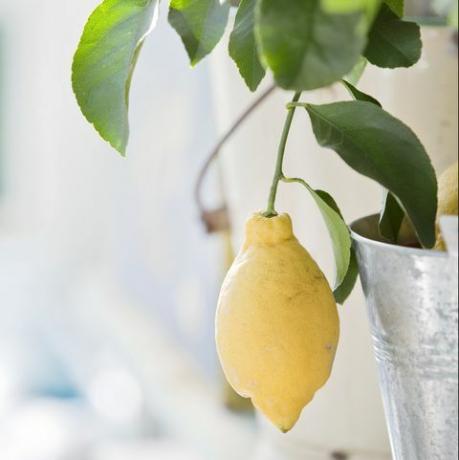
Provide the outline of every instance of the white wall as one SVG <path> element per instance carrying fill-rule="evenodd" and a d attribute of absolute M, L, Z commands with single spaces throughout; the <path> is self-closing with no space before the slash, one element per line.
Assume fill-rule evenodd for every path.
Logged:
<path fill-rule="evenodd" d="M 126 289 L 149 305 L 158 304 L 155 308 L 168 324 L 173 333 L 195 349 L 207 370 L 215 366 L 214 348 L 207 346 L 212 339 L 213 311 L 219 277 L 219 241 L 204 234 L 192 196 L 194 181 L 204 156 L 215 137 L 207 65 L 203 64 L 194 70 L 190 69 L 184 49 L 177 35 L 167 24 L 165 14 L 144 47 L 133 82 L 131 98 L 131 136 L 127 159 L 123 159 L 102 140 L 81 114 L 71 90 L 70 75 L 72 57 L 87 17 L 99 1 L 18 0 L 14 2 L 0 1 L 0 25 L 3 29 L 5 102 L 2 108 L 5 136 L 2 140 L 5 190 L 0 202 L 0 232 L 5 236 L 31 238 L 46 246 L 49 259 L 56 259 L 69 278 L 98 264 L 109 265 Z M 212 180 L 208 189 L 213 197 L 217 194 Z"/>
<path fill-rule="evenodd" d="M 5 101 L 1 108 L 4 121 L 2 144 L 5 185 L 0 208 L 0 333 L 11 323 L 22 325 L 27 319 L 29 329 L 20 326 L 13 349 L 24 346 L 31 359 L 23 365 L 29 370 L 30 361 L 42 364 L 40 350 L 44 342 L 53 344 L 72 372 L 86 377 L 96 367 L 100 347 L 106 347 L 137 369 L 137 376 L 148 390 L 151 412 L 161 420 L 175 420 L 176 436 L 199 441 L 201 450 L 229 456 L 234 453 L 222 441 L 234 429 L 237 445 L 250 441 L 253 435 L 249 421 L 229 416 L 221 400 L 213 336 L 213 317 L 222 267 L 219 238 L 205 235 L 191 194 L 198 169 L 215 137 L 208 68 L 205 63 L 192 71 L 178 35 L 166 24 L 166 4 L 159 24 L 143 48 L 131 91 L 131 137 L 126 160 L 113 151 L 82 117 L 70 87 L 71 59 L 87 17 L 98 0 L 0 0 L 0 25 L 5 53 L 3 69 Z M 188 407 L 165 407 L 164 401 L 181 400 L 176 391 L 194 395 Z M 30 328 L 38 335 L 36 349 L 25 343 Z M 157 346 L 163 333 L 165 343 L 173 343 L 179 353 Z M 213 180 L 207 186 L 210 202 L 218 195 Z M 109 320 L 118 325 L 115 332 L 106 324 Z M 196 414 L 196 401 L 202 401 L 201 413 Z M 152 377 L 151 367 L 157 375 L 164 374 L 163 380 Z M 142 332 L 134 318 L 142 317 Z M 199 415 L 202 424 L 195 424 Z"/>

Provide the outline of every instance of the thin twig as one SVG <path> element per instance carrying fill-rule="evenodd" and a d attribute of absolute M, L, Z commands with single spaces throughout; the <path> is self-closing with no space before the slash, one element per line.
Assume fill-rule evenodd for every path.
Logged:
<path fill-rule="evenodd" d="M 237 119 L 234 123 L 221 138 L 210 152 L 201 169 L 199 172 L 196 182 L 194 195 L 196 203 L 201 215 L 205 215 L 205 210 L 201 195 L 201 191 L 204 180 L 211 164 L 217 157 L 222 147 L 232 136 L 242 124 L 261 103 L 275 90 L 276 86 L 272 85 L 263 92 Z"/>

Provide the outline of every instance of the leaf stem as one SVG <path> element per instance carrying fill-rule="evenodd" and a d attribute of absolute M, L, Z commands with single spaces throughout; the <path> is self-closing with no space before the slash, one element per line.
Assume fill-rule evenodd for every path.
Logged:
<path fill-rule="evenodd" d="M 306 189 L 311 190 L 310 186 L 306 183 L 306 181 L 300 178 L 292 178 L 283 176 L 281 180 L 286 183 L 298 183 L 304 186 Z"/>
<path fill-rule="evenodd" d="M 286 107 L 288 110 L 298 108 L 300 107 L 305 108 L 309 105 L 308 104 L 307 102 L 303 102 L 293 101 L 293 100 L 287 104 Z"/>
<path fill-rule="evenodd" d="M 283 163 L 287 141 L 296 108 L 295 106 L 289 106 L 287 115 L 283 129 L 278 150 L 276 164 L 268 201 L 267 210 L 262 214 L 266 217 L 273 217 L 277 215 L 275 208 L 275 204 L 279 182 L 284 179 L 283 168 Z M 297 103 L 301 96 L 301 92 L 296 92 L 292 100 L 292 104 Z"/>

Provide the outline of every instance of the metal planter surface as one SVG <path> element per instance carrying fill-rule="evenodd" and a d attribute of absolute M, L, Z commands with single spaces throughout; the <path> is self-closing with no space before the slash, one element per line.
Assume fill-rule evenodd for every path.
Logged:
<path fill-rule="evenodd" d="M 377 241 L 377 228 L 378 216 L 369 216 L 355 222 L 352 226 L 352 234 L 357 254 L 362 285 L 366 297 L 371 330 L 379 373 L 380 383 L 394 460 L 450 460 L 458 458 L 458 279 L 457 258 L 443 252 L 406 248 Z"/>

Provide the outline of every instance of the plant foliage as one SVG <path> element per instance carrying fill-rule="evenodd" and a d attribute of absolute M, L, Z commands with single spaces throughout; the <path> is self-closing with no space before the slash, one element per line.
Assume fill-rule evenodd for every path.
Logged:
<path fill-rule="evenodd" d="M 394 241 L 402 219 L 406 215 L 413 225 L 420 241 L 426 248 L 434 244 L 437 183 L 430 161 L 420 141 L 408 127 L 384 110 L 375 98 L 356 87 L 367 61 L 382 68 L 410 67 L 420 59 L 422 46 L 418 25 L 403 19 L 404 0 L 170 0 L 168 19 L 182 41 L 193 67 L 215 49 L 226 30 L 231 7 L 237 9 L 229 40 L 229 53 L 249 89 L 255 91 L 266 74 L 272 75 L 277 86 L 294 91 L 313 90 L 341 81 L 355 100 L 322 105 L 303 104 L 309 115 L 318 144 L 333 149 L 351 168 L 381 184 L 387 191 L 380 223 L 382 235 Z M 130 83 L 143 41 L 155 24 L 160 0 L 104 0 L 89 17 L 74 57 L 72 77 L 73 88 L 82 112 L 105 140 L 121 153 L 125 153 L 129 135 L 128 106 Z M 350 242 L 348 230 L 333 198 L 324 192 L 313 190 L 303 181 L 319 207 L 328 226 L 333 243 L 337 268 L 336 299 L 342 303 L 351 291 L 357 275 L 357 263 Z"/>

